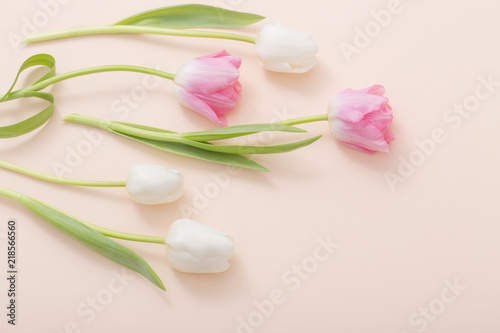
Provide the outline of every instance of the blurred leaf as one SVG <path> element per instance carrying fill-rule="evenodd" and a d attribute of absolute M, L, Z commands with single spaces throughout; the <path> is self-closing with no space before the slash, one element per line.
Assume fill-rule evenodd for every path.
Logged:
<path fill-rule="evenodd" d="M 260 21 L 265 18 L 255 14 L 239 12 L 211 6 L 198 4 L 188 4 L 186 5 L 179 5 L 154 9 L 130 16 L 114 24 L 115 25 L 129 25 L 155 27 L 170 28 L 213 28 L 217 27 L 224 28 L 236 27 L 249 25 Z"/>
<path fill-rule="evenodd" d="M 147 262 L 134 252 L 89 227 L 82 221 L 54 207 L 24 195 L 20 195 L 17 201 L 48 222 L 89 248 L 106 257 L 138 273 L 160 288 L 165 290 L 163 283 Z"/>

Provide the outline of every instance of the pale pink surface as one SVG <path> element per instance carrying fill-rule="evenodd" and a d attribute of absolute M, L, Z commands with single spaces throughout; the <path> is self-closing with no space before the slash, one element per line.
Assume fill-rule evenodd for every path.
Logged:
<path fill-rule="evenodd" d="M 340 141 L 356 149 L 369 153 L 374 153 L 378 151 L 385 152 L 389 152 L 389 147 L 388 143 L 394 140 L 394 135 L 388 130 L 393 118 L 392 110 L 388 102 L 388 98 L 383 96 L 385 91 L 384 87 L 380 85 L 374 85 L 361 90 L 345 89 L 336 94 L 330 99 L 329 110 L 329 121 L 332 134 Z"/>
<path fill-rule="evenodd" d="M 41 3 L 61 3 L 44 24 L 40 0 L 4 1 L 5 10 L 0 11 L 0 47 L 2 51 L 0 91 L 9 88 L 21 62 L 35 53 L 51 53 L 57 60 L 57 73 L 106 64 L 140 65 L 174 72 L 186 60 L 225 49 L 242 59 L 240 81 L 244 88 L 237 109 L 227 115 L 231 124 L 259 123 L 326 113 L 329 100 L 334 92 L 379 83 L 385 86 L 395 115 L 390 130 L 397 137 L 388 153 L 364 154 L 340 143 L 330 135 L 327 122 L 300 125 L 309 133 L 277 135 L 273 141 L 268 134 L 237 142 L 261 144 L 324 134 L 311 146 L 287 154 L 258 156 L 254 158 L 271 170 L 268 174 L 234 169 L 157 151 L 118 136 L 62 121 L 63 116 L 74 113 L 180 131 L 196 131 L 218 126 L 179 105 L 172 91 L 172 82 L 133 73 L 106 73 L 66 81 L 52 88 L 57 103 L 54 117 L 42 130 L 22 138 L 0 141 L 1 159 L 49 173 L 79 179 L 124 180 L 130 167 L 138 163 L 152 163 L 183 171 L 186 193 L 171 205 L 151 207 L 133 203 L 125 189 L 95 189 L 46 184 L 0 169 L 0 184 L 45 201 L 87 221 L 118 230 L 163 237 L 173 221 L 183 217 L 193 218 L 230 234 L 236 243 L 229 270 L 221 274 L 191 275 L 175 271 L 168 265 L 164 246 L 117 241 L 142 255 L 161 277 L 168 291 L 164 293 L 136 274 L 125 270 L 75 242 L 11 200 L 0 198 L 0 304 L 5 308 L 7 300 L 6 220 L 18 219 L 19 319 L 16 328 L 6 323 L 5 309 L 1 312 L 0 333 L 113 333 L 249 333 L 240 328 L 252 322 L 253 333 L 419 333 L 500 333 L 499 203 L 500 87 L 500 43 L 493 37 L 500 28 L 500 3 L 493 1 L 401 1 L 388 26 L 372 31 L 369 43 L 358 37 L 359 50 L 348 62 L 341 49 L 342 43 L 353 43 L 359 29 L 376 25 L 371 12 L 384 13 L 394 1 L 309 1 L 303 4 L 286 1 L 195 1 L 260 14 L 291 28 L 312 33 L 320 48 L 317 64 L 309 73 L 294 75 L 265 72 L 255 58 L 253 45 L 231 41 L 161 36 L 127 35 L 83 37 L 13 48 L 7 36 L 22 33 L 24 21 L 37 17 L 33 30 L 44 31 L 111 23 L 137 12 L 171 4 L 160 0 L 122 1 L 72 0 Z M 0 126 L 32 115 L 47 103 L 28 102 L 0 104 Z M 264 22 L 237 31 L 255 36 Z M 25 74 L 20 79 L 19 88 L 40 76 Z M 402 178 L 393 186 L 389 185 L 386 172 Z M 461 288 L 450 289 L 456 280 Z M 338 247 L 328 245 L 328 236 Z M 419 311 L 428 311 L 429 321 Z"/>
<path fill-rule="evenodd" d="M 201 114 L 219 125 L 227 126 L 226 114 L 234 108 L 239 100 L 242 87 L 238 81 L 239 75 L 239 68 L 241 64 L 241 58 L 233 56 L 225 51 L 204 56 L 185 62 L 178 70 L 175 75 L 174 86 L 174 90 L 177 97 L 181 104 Z"/>

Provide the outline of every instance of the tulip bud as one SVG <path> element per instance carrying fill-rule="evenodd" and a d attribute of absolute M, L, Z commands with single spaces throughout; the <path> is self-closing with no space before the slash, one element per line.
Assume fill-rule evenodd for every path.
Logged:
<path fill-rule="evenodd" d="M 226 271 L 229 267 L 228 259 L 232 257 L 234 250 L 234 243 L 230 236 L 211 227 L 189 219 L 181 219 L 174 222 L 171 226 L 165 238 L 165 242 L 167 251 L 167 258 L 171 266 L 178 271 L 190 273 L 216 273 Z"/>
<path fill-rule="evenodd" d="M 238 80 L 240 74 L 238 69 L 241 64 L 241 59 L 231 55 L 225 51 L 193 59 L 182 64 L 175 76 L 174 83 L 174 91 L 176 96 L 180 103 L 188 108 L 197 112 L 214 122 L 223 126 L 227 126 L 226 114 L 235 107 L 240 97 L 241 85 Z"/>
<path fill-rule="evenodd" d="M 314 66 L 316 62 L 316 54 L 318 51 L 318 46 L 309 33 L 290 30 L 278 23 L 271 23 L 264 26 L 259 33 L 256 39 L 255 46 L 257 57 L 265 69 L 277 72 L 298 73 L 302 73 L 306 72 Z"/>
<path fill-rule="evenodd" d="M 140 164 L 132 167 L 127 175 L 126 188 L 133 199 L 138 202 L 144 204 L 151 205 L 171 202 L 177 200 L 182 195 L 183 177 L 180 171 L 166 168 L 162 166 L 150 164 Z"/>
<path fill-rule="evenodd" d="M 333 96 L 330 101 L 328 117 L 332 134 L 341 142 L 354 148 L 368 153 L 381 152 L 389 152 L 389 147 L 388 143 L 395 139 L 388 129 L 393 119 L 392 110 L 388 103 L 388 98 L 383 96 L 385 90 L 383 86 L 379 85 L 375 85 L 361 90 L 346 89 Z"/>

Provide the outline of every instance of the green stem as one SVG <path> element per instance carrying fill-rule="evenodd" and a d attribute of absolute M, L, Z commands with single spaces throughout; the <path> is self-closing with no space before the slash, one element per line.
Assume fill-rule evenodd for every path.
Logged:
<path fill-rule="evenodd" d="M 54 183 L 79 186 L 107 187 L 125 187 L 127 182 L 123 181 L 91 181 L 71 179 L 59 177 L 52 176 L 8 162 L 0 160 L 0 168 L 2 168 L 16 172 L 34 178 Z"/>
<path fill-rule="evenodd" d="M 81 69 L 54 76 L 19 91 L 20 92 L 27 90 L 36 91 L 43 89 L 48 86 L 64 80 L 85 75 L 97 73 L 119 71 L 136 72 L 148 74 L 157 76 L 168 79 L 173 81 L 175 76 L 174 74 L 169 73 L 149 68 L 139 66 L 123 65 L 108 65 L 106 66 L 99 66 Z"/>
<path fill-rule="evenodd" d="M 320 115 L 310 116 L 281 121 L 277 122 L 278 124 L 289 125 L 294 125 L 306 123 L 321 121 L 327 121 L 328 119 L 328 114 L 322 114 Z"/>
<path fill-rule="evenodd" d="M 125 33 L 148 34 L 168 35 L 179 36 L 195 37 L 214 38 L 236 40 L 251 43 L 255 43 L 255 37 L 246 36 L 237 34 L 209 31 L 178 29 L 161 28 L 138 26 L 116 25 L 111 26 L 98 26 L 70 29 L 27 36 L 22 42 L 25 43 L 32 43 L 50 40 L 79 36 L 99 34 L 120 34 Z"/>
<path fill-rule="evenodd" d="M 31 91 L 40 91 L 48 86 L 68 79 L 91 74 L 97 73 L 118 71 L 137 72 L 162 77 L 173 81 L 175 77 L 174 74 L 145 67 L 128 65 L 107 65 L 105 66 L 99 66 L 81 69 L 77 70 L 54 76 L 32 85 L 16 91 L 11 92 L 8 96 L 0 96 L 0 99 L 4 102 L 22 97 L 24 97 L 24 93 Z"/>
<path fill-rule="evenodd" d="M 122 232 L 102 227 L 98 226 L 82 220 L 79 221 L 98 232 L 106 236 L 118 239 L 140 242 L 152 243 L 159 244 L 165 244 L 165 237 L 158 237 L 142 235 L 135 234 Z"/>
<path fill-rule="evenodd" d="M 130 135 L 147 139 L 156 140 L 160 140 L 169 139 L 169 141 L 182 143 L 185 141 L 178 133 L 160 132 L 154 132 L 147 130 L 137 128 L 122 124 L 118 122 L 109 121 L 93 117 L 76 114 L 71 114 L 62 119 L 65 121 L 77 123 L 91 126 L 114 132 L 112 131 L 116 131 Z"/>
<path fill-rule="evenodd" d="M 135 234 L 122 232 L 98 226 L 76 218 L 75 219 L 102 234 L 109 237 L 126 240 L 139 242 L 143 242 L 161 244 L 165 243 L 165 237 L 158 237 L 142 235 Z M 16 201 L 22 204 L 22 198 L 25 197 L 20 193 L 0 186 L 0 195 L 1 195 Z M 53 207 L 53 209 L 60 210 Z"/>
<path fill-rule="evenodd" d="M 90 126 L 110 131 L 110 127 L 113 122 L 108 120 L 96 118 L 88 116 L 76 114 L 70 114 L 63 118 L 63 121 L 72 122 L 76 123 Z"/>
<path fill-rule="evenodd" d="M 19 201 L 22 196 L 21 194 L 15 191 L 2 187 L 0 187 L 0 194 L 6 197 L 16 201 Z"/>

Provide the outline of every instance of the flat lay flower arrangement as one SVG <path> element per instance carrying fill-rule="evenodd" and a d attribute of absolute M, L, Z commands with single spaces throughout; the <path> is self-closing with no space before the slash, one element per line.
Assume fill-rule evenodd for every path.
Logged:
<path fill-rule="evenodd" d="M 80 114 L 65 114 L 64 121 L 101 129 L 109 133 L 153 147 L 170 154 L 259 171 L 271 171 L 248 155 L 285 153 L 306 147 L 320 139 L 322 135 L 307 135 L 305 130 L 297 125 L 326 120 L 331 133 L 339 142 L 366 153 L 389 152 L 389 143 L 395 139 L 389 129 L 392 119 L 392 112 L 383 86 L 377 84 L 360 89 L 345 89 L 334 94 L 330 100 L 325 102 L 325 113 L 271 123 L 230 125 L 230 113 L 240 101 L 242 88 L 239 69 L 243 59 L 224 50 L 213 53 L 186 60 L 180 67 L 169 72 L 132 65 L 111 65 L 77 69 L 62 74 L 56 73 L 56 59 L 48 54 L 35 54 L 22 63 L 12 85 L 0 98 L 1 103 L 32 97 L 47 101 L 49 106 L 28 119 L 0 128 L 0 138 L 5 139 L 22 136 L 42 127 L 53 115 L 58 97 L 42 90 L 61 81 L 92 74 L 111 75 L 117 71 L 136 72 L 159 77 L 172 81 L 173 86 L 171 96 L 188 110 L 206 119 L 208 129 L 190 132 L 175 132 L 173 128 L 152 127 L 141 124 L 102 119 Z M 95 26 L 43 33 L 26 37 L 24 43 L 34 43 L 57 39 L 98 34 L 150 34 L 196 38 L 217 38 L 254 44 L 256 59 L 265 70 L 295 75 L 309 71 L 315 66 L 318 47 L 310 33 L 296 31 L 275 22 L 264 24 L 257 36 L 248 36 L 227 32 L 213 31 L 208 28 L 235 28 L 257 23 L 265 18 L 259 15 L 194 4 L 160 8 L 137 14 L 110 25 Z M 146 236 L 108 229 L 82 220 L 53 206 L 10 189 L 0 187 L 0 194 L 19 203 L 51 224 L 94 251 L 140 274 L 159 288 L 165 289 L 163 282 L 144 259 L 111 238 L 165 245 L 168 262 L 175 270 L 191 273 L 214 273 L 226 271 L 235 249 L 234 240 L 228 235 L 212 227 L 190 219 L 179 219 L 171 224 L 165 236 Z M 145 205 L 172 204 L 183 194 L 184 175 L 181 170 L 174 170 L 166 166 L 139 163 L 131 168 L 126 180 L 95 181 L 64 178 L 47 174 L 0 159 L 0 168 L 25 175 L 39 180 L 71 186 L 104 187 L 123 187 L 134 201 Z M 263 145 L 240 145 L 227 143 L 230 139 L 253 135 L 262 132 L 282 132 L 291 139 L 286 143 Z M 27 70 L 36 66 L 46 67 L 47 72 L 32 84 L 22 88 L 16 88 L 19 77 Z"/>

